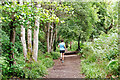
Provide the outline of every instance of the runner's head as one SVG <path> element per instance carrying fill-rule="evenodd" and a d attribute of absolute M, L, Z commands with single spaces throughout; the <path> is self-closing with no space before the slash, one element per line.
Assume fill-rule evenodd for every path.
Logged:
<path fill-rule="evenodd" d="M 61 41 L 62 42 L 64 42 L 63 38 Z"/>

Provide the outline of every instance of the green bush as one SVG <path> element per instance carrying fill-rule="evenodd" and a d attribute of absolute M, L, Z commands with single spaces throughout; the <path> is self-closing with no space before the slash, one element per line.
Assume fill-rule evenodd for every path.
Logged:
<path fill-rule="evenodd" d="M 56 52 L 60 52 L 60 48 L 58 47 L 56 47 Z"/>
<path fill-rule="evenodd" d="M 10 67 L 7 65 L 8 61 L 6 61 L 6 57 L 0 57 L 0 63 L 4 64 L 2 66 L 2 77 L 3 79 L 10 78 L 40 78 L 47 74 L 47 68 L 52 67 L 54 63 L 52 58 L 45 58 L 45 55 L 43 54 L 40 55 L 40 57 L 38 57 L 38 62 L 25 62 L 25 60 L 23 54 L 19 54 L 21 55 L 16 55 L 14 56 L 16 63 L 16 64 L 11 67 Z"/>
<path fill-rule="evenodd" d="M 107 67 L 108 71 L 108 73 L 112 73 L 114 75 L 118 75 L 118 74 L 120 71 L 118 70 L 119 66 L 118 64 L 118 60 L 112 60 L 108 63 Z"/>
<path fill-rule="evenodd" d="M 76 51 L 78 48 L 78 41 L 72 41 L 71 49 L 70 50 L 70 46 L 69 44 L 68 51 Z M 80 48 L 83 48 L 83 45 L 80 40 Z"/>
<path fill-rule="evenodd" d="M 8 36 L 6 33 L 5 31 L 4 33 L 4 31 L 0 29 L 1 40 L 2 46 L 0 46 L 1 51 L 2 55 L 0 58 L 0 62 L 2 65 L 2 79 L 11 78 L 14 76 L 18 76 L 21 77 L 22 73 L 23 73 L 21 69 L 21 67 L 20 69 L 18 65 L 12 65 L 10 66 L 8 61 L 10 61 L 9 55 L 10 51 L 10 46 L 11 46 L 9 37 Z M 13 50 L 16 55 L 18 52 L 16 47 L 13 47 Z"/>
<path fill-rule="evenodd" d="M 60 56 L 60 52 L 52 52 L 51 55 L 53 58 L 54 59 L 58 59 Z"/>
<path fill-rule="evenodd" d="M 15 47 L 13 48 L 14 50 L 15 55 L 14 56 L 14 61 L 17 63 L 15 64 L 10 67 L 8 60 L 9 60 L 9 54 L 8 54 L 10 51 L 10 41 L 8 35 L 4 31 L 0 29 L 1 39 L 2 46 L 0 46 L 0 48 L 2 52 L 2 56 L 0 58 L 0 64 L 2 64 L 2 79 L 11 78 L 39 78 L 47 74 L 47 68 L 52 67 L 54 63 L 53 60 L 53 59 L 57 59 L 59 56 L 59 54 L 57 52 L 49 53 L 44 54 L 42 53 L 43 51 L 39 54 L 38 59 L 38 63 L 34 62 L 30 63 L 25 62 L 24 55 L 19 53 L 23 52 L 22 51 L 22 46 L 20 42 L 18 41 L 20 41 L 19 37 L 16 37 Z"/>
<path fill-rule="evenodd" d="M 38 47 L 40 50 L 40 51 L 45 53 L 47 50 L 47 44 L 45 36 L 45 32 L 44 31 L 40 29 L 39 34 L 39 38 L 38 45 L 39 43 Z"/>
<path fill-rule="evenodd" d="M 25 75 L 25 78 L 40 78 L 44 76 L 46 74 L 47 74 L 46 68 L 43 64 L 35 62 L 31 63 L 26 63 L 25 68 L 23 68 L 23 71 Z"/>
<path fill-rule="evenodd" d="M 94 41 L 95 42 L 86 42 L 85 41 L 84 46 L 82 50 L 83 53 L 82 58 L 83 56 L 82 65 L 82 72 L 86 74 L 86 77 L 93 78 L 99 78 L 97 77 L 103 78 L 110 74 L 115 75 L 116 73 L 116 77 L 117 76 L 119 72 L 118 71 L 118 64 L 116 60 L 119 55 L 118 50 L 118 45 L 117 47 L 118 41 L 117 42 L 118 38 L 118 37 L 117 33 L 112 33 L 110 34 L 101 34 L 99 38 L 95 38 Z"/>
<path fill-rule="evenodd" d="M 11 78 L 15 77 L 19 78 L 23 78 L 24 72 L 23 74 L 23 69 L 18 66 L 20 65 L 15 65 L 15 64 L 11 66 L 11 67 L 4 63 L 2 66 L 2 79 Z"/>
<path fill-rule="evenodd" d="M 42 64 L 48 68 L 52 67 L 54 64 L 53 60 L 50 58 L 46 58 L 42 59 Z"/>
<path fill-rule="evenodd" d="M 44 53 L 45 58 L 53 58 L 51 54 L 51 53 L 46 52 L 45 55 Z"/>
<path fill-rule="evenodd" d="M 97 67 L 100 65 L 95 63 L 96 62 L 92 63 L 86 63 L 82 61 L 82 73 L 85 73 L 87 79 L 88 78 L 105 78 L 106 76 L 105 72 L 103 71 L 105 70 L 101 70 L 101 68 Z"/>
<path fill-rule="evenodd" d="M 5 57 L 7 53 L 10 52 L 9 48 L 10 40 L 7 34 L 5 34 L 7 33 L 2 30 L 1 29 L 0 27 L 0 34 L 1 38 L 0 41 L 2 45 L 1 47 L 0 45 L 0 50 L 3 56 L 3 53 Z"/>
<path fill-rule="evenodd" d="M 70 47 L 70 46 L 69 44 L 68 51 L 76 51 L 78 48 L 78 42 L 77 41 L 73 41 L 71 46 L 71 50 Z"/>
<path fill-rule="evenodd" d="M 20 36 L 21 38 L 20 33 L 21 35 L 21 28 L 16 28 L 16 35 L 18 36 L 15 36 L 15 44 L 14 44 L 17 51 L 18 51 L 18 56 L 20 52 L 21 54 L 23 52 L 23 48 L 21 40 Z"/>

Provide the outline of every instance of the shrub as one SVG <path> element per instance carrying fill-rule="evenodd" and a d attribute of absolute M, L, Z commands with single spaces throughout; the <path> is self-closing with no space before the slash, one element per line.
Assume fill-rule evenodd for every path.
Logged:
<path fill-rule="evenodd" d="M 78 48 L 78 41 L 72 41 L 71 49 L 70 50 L 70 46 L 69 44 L 68 51 L 76 51 Z M 83 45 L 80 40 L 80 48 L 83 48 Z"/>
<path fill-rule="evenodd" d="M 25 73 L 25 78 L 40 78 L 44 76 L 46 74 L 47 74 L 46 68 L 43 64 L 35 62 L 31 63 L 26 63 L 26 65 L 24 69 L 23 68 L 24 75 Z"/>
<path fill-rule="evenodd" d="M 88 78 L 105 78 L 106 76 L 105 72 L 103 72 L 105 71 L 100 69 L 102 68 L 97 67 L 100 65 L 95 63 L 96 62 L 92 63 L 88 63 L 90 62 L 86 63 L 82 61 L 82 73 L 85 73 L 87 79 Z"/>
<path fill-rule="evenodd" d="M 50 58 L 46 58 L 42 59 L 42 64 L 48 68 L 53 66 L 54 63 L 52 59 Z"/>
<path fill-rule="evenodd" d="M 43 58 L 53 58 L 51 54 L 51 53 L 46 52 L 43 56 L 45 57 Z"/>
<path fill-rule="evenodd" d="M 78 42 L 76 41 L 74 41 L 71 46 L 71 50 L 69 51 L 76 51 L 78 47 Z"/>
<path fill-rule="evenodd" d="M 28 62 L 30 63 L 26 62 L 25 61 L 23 54 L 19 55 L 15 55 L 14 57 L 15 57 L 16 64 L 11 66 L 10 68 L 7 64 L 8 62 L 7 60 L 6 62 L 6 57 L 0 57 L 0 63 L 4 64 L 2 66 L 2 79 L 11 78 L 40 78 L 47 74 L 47 68 L 53 66 L 53 63 L 52 58 L 45 58 L 44 54 L 42 57 L 43 58 L 38 59 L 38 62 Z"/>
<path fill-rule="evenodd" d="M 54 59 L 58 59 L 60 56 L 60 52 L 52 52 L 51 55 L 53 58 Z"/>
<path fill-rule="evenodd" d="M 4 33 L 4 31 L 0 29 L 1 40 L 2 46 L 0 46 L 1 51 L 2 55 L 0 58 L 0 62 L 2 65 L 2 79 L 11 78 L 14 76 L 19 76 L 20 77 L 21 76 L 23 72 L 22 73 L 21 67 L 20 69 L 18 65 L 12 65 L 10 66 L 8 61 L 10 61 L 9 55 L 10 51 L 10 41 L 8 35 L 7 35 L 5 31 Z M 17 53 L 17 50 L 14 46 L 13 51 L 14 49 L 14 53 Z"/>
<path fill-rule="evenodd" d="M 60 52 L 60 51 L 59 47 L 56 47 L 56 52 Z"/>
<path fill-rule="evenodd" d="M 118 68 L 119 68 L 118 64 L 118 60 L 112 60 L 108 63 L 107 67 L 108 71 L 108 73 L 110 73 L 114 75 L 118 75 L 119 71 Z"/>
<path fill-rule="evenodd" d="M 15 65 L 15 64 L 11 66 L 8 66 L 8 65 L 4 63 L 2 66 L 2 79 L 11 78 L 15 77 L 22 78 L 23 78 L 24 72 L 23 74 L 23 69 L 18 66 L 20 65 Z M 7 61 L 6 60 L 6 62 L 7 62 Z"/>
<path fill-rule="evenodd" d="M 118 71 L 118 64 L 116 60 L 119 55 L 118 50 L 118 45 L 117 47 L 118 41 L 117 42 L 118 38 L 117 33 L 112 33 L 110 34 L 104 34 L 100 35 L 100 37 L 99 38 L 95 38 L 94 41 L 95 42 L 86 42 L 85 41 L 84 46 L 82 50 L 83 54 L 82 56 L 84 57 L 82 61 L 82 66 L 83 70 L 82 68 L 83 71 L 86 75 L 86 77 L 95 78 L 99 77 L 101 78 L 105 77 L 110 74 L 114 75 L 116 74 L 117 76 L 119 72 Z M 90 74 L 94 73 L 93 74 L 93 75 Z M 108 75 L 103 75 L 106 74 Z"/>
<path fill-rule="evenodd" d="M 5 31 L 4 33 L 4 31 L 0 29 L 0 31 L 1 39 L 0 39 L 2 46 L 0 46 L 0 49 L 3 56 L 4 53 L 4 57 L 9 51 L 9 47 L 10 41 L 8 35 L 7 35 Z"/>

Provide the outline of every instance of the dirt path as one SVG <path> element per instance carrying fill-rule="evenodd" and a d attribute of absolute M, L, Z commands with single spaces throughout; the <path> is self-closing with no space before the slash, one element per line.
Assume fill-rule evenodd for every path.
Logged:
<path fill-rule="evenodd" d="M 80 56 L 74 55 L 65 55 L 65 59 L 64 63 L 61 63 L 59 59 L 55 60 L 54 59 L 55 65 L 53 67 L 48 69 L 48 76 L 47 74 L 46 78 L 84 78 L 85 76 L 81 74 L 80 73 L 81 68 L 80 70 L 80 65 L 81 59 L 80 61 Z"/>

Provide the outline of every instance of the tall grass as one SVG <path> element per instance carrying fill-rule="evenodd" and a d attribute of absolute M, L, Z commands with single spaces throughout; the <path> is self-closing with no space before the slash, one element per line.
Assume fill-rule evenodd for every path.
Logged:
<path fill-rule="evenodd" d="M 93 78 L 98 78 L 113 77 L 118 77 L 120 74 L 119 75 L 120 71 L 117 70 L 120 68 L 118 65 L 118 55 L 119 57 L 118 48 L 118 34 L 116 33 L 112 33 L 110 34 L 104 34 L 100 35 L 100 37 L 99 38 L 95 38 L 94 41 L 95 42 L 86 42 L 85 41 L 84 46 L 82 50 L 83 54 L 82 56 L 83 58 L 81 64 L 82 62 L 82 73 L 85 73 L 86 77 Z"/>

